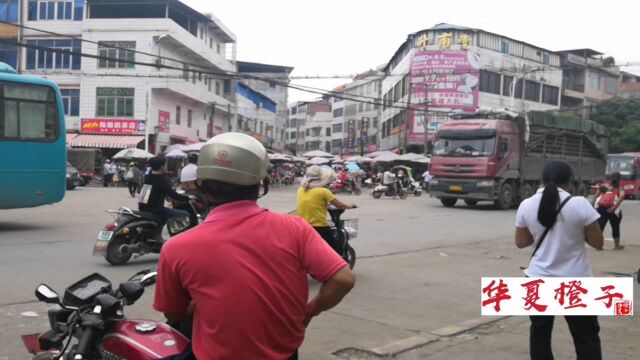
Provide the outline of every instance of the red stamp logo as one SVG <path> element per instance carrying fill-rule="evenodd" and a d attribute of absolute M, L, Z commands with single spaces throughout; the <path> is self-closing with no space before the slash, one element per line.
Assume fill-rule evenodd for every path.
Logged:
<path fill-rule="evenodd" d="M 229 153 L 227 151 L 223 150 L 218 152 L 218 158 L 221 160 L 225 160 L 229 157 Z"/>
<path fill-rule="evenodd" d="M 618 316 L 630 316 L 632 313 L 632 301 L 628 300 L 621 300 L 615 302 L 615 315 Z"/>

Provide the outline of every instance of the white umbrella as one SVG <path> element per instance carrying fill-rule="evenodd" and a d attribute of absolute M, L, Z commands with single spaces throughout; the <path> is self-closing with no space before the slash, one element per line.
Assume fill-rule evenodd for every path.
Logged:
<path fill-rule="evenodd" d="M 128 148 L 130 149 L 125 149 L 119 152 L 112 157 L 114 159 L 147 159 L 153 157 L 154 157 L 154 155 L 145 151 L 141 149 L 135 148 Z"/>
<path fill-rule="evenodd" d="M 276 154 L 268 154 L 269 159 L 272 161 L 292 161 L 292 156 L 290 156 L 278 153 L 274 153 Z"/>
<path fill-rule="evenodd" d="M 185 145 L 181 144 L 174 144 L 167 146 L 164 150 L 165 153 L 167 153 L 177 149 L 180 150 L 182 150 Z"/>
<path fill-rule="evenodd" d="M 332 158 L 335 156 L 320 150 L 313 150 L 315 151 L 310 151 L 303 154 L 302 156 L 309 158 L 320 157 L 328 158 Z"/>
<path fill-rule="evenodd" d="M 185 152 L 199 152 L 201 149 L 206 143 L 204 142 L 197 142 L 199 143 L 195 143 L 187 145 L 182 146 L 180 150 L 184 151 Z"/>
<path fill-rule="evenodd" d="M 369 154 L 367 154 L 364 156 L 371 158 L 376 158 L 380 156 L 393 154 L 394 155 L 396 154 L 390 151 L 377 151 Z"/>
<path fill-rule="evenodd" d="M 167 153 L 166 153 L 165 157 L 170 158 L 187 158 L 188 156 L 185 152 L 179 149 L 175 149 L 171 151 Z"/>
<path fill-rule="evenodd" d="M 414 161 L 418 160 L 423 159 L 426 157 L 424 155 L 413 153 L 408 153 L 398 156 L 397 160 L 406 161 Z"/>
<path fill-rule="evenodd" d="M 329 163 L 330 161 L 329 159 L 321 157 L 314 157 L 306 162 L 306 164 L 311 165 L 319 165 Z"/>
<path fill-rule="evenodd" d="M 390 162 L 394 161 L 398 159 L 398 155 L 393 153 L 389 153 L 391 154 L 386 154 L 379 156 L 374 159 L 375 162 Z"/>
<path fill-rule="evenodd" d="M 430 162 L 430 158 L 426 157 L 423 157 L 425 158 L 415 160 L 411 160 L 411 162 L 426 164 L 429 164 Z"/>
<path fill-rule="evenodd" d="M 341 164 L 345 162 L 346 161 L 342 159 L 338 156 L 335 156 L 331 161 L 334 163 Z"/>

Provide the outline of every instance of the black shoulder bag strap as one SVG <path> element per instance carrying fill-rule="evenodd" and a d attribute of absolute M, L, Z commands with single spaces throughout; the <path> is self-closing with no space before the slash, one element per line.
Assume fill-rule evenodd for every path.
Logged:
<path fill-rule="evenodd" d="M 529 263 L 540 247 L 543 241 L 546 237 L 548 233 L 551 229 L 553 226 L 549 227 L 547 227 L 541 236 L 532 254 Z M 556 217 L 557 217 L 562 209 L 568 202 L 572 197 L 570 194 L 562 203 L 561 203 L 556 212 Z"/>

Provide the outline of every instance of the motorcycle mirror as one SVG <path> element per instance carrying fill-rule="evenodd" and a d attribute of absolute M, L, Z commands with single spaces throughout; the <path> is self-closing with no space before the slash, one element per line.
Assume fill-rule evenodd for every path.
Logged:
<path fill-rule="evenodd" d="M 156 280 L 157 273 L 158 272 L 154 271 L 143 276 L 140 281 L 140 284 L 145 287 L 151 285 L 155 284 Z"/>
<path fill-rule="evenodd" d="M 131 281 L 127 281 L 119 284 L 119 290 L 129 305 L 134 303 L 143 295 L 144 291 L 144 287 L 138 282 Z"/>
<path fill-rule="evenodd" d="M 59 304 L 60 302 L 59 295 L 53 290 L 48 286 L 44 284 L 40 284 L 36 289 L 35 294 L 38 299 L 43 302 L 53 304 Z"/>

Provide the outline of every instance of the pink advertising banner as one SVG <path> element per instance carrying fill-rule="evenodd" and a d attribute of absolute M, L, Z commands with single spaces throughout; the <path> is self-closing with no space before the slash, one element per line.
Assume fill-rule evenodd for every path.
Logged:
<path fill-rule="evenodd" d="M 449 112 L 474 112 L 478 107 L 479 77 L 480 60 L 476 54 L 465 51 L 435 51 L 425 50 L 416 52 L 412 60 L 410 72 L 411 88 L 411 102 L 415 110 L 410 112 L 409 142 L 424 141 L 425 129 L 426 124 L 428 131 L 428 138 L 432 139 L 440 123 L 446 121 Z M 441 111 L 443 115 L 428 115 L 425 122 L 425 110 L 428 106 L 429 114 L 433 111 Z"/>

